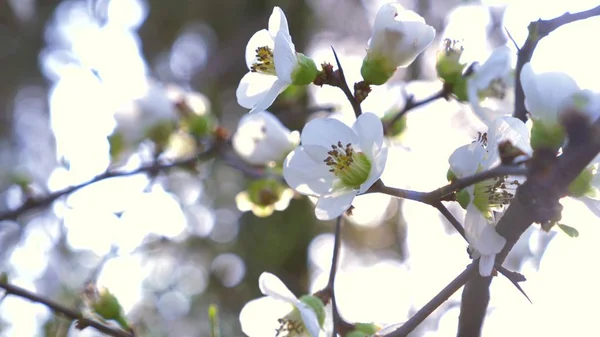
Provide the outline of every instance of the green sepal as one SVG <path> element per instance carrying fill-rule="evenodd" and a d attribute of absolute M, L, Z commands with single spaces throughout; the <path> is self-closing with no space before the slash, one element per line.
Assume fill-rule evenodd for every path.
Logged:
<path fill-rule="evenodd" d="M 111 293 L 108 290 L 104 289 L 100 294 L 98 299 L 92 304 L 92 308 L 94 312 L 103 318 L 107 320 L 115 320 L 123 328 L 127 330 L 129 326 L 123 314 L 123 310 L 117 298 Z"/>
<path fill-rule="evenodd" d="M 126 145 L 125 136 L 120 132 L 116 131 L 116 132 L 107 137 L 109 144 L 109 152 L 110 156 L 113 161 L 119 157 L 126 149 Z"/>
<path fill-rule="evenodd" d="M 566 136 L 564 129 L 560 123 L 550 124 L 538 119 L 533 119 L 532 122 L 531 137 L 530 141 L 531 145 L 534 150 L 545 148 L 545 149 L 558 150 L 564 143 Z"/>
<path fill-rule="evenodd" d="M 407 124 L 406 120 L 406 116 L 402 116 L 402 117 L 395 121 L 387 130 L 387 135 L 393 137 L 397 137 L 401 135 L 406 130 Z M 396 111 L 385 114 L 382 119 L 383 124 L 386 125 L 395 117 L 398 112 Z"/>
<path fill-rule="evenodd" d="M 304 295 L 298 299 L 308 305 L 315 313 L 317 317 L 320 327 L 323 327 L 326 317 L 325 306 L 321 299 L 315 296 L 311 295 Z"/>
<path fill-rule="evenodd" d="M 446 175 L 447 181 L 451 182 L 458 178 L 457 177 L 451 169 L 452 168 L 449 168 Z"/>
<path fill-rule="evenodd" d="M 382 60 L 364 58 L 361 68 L 361 74 L 365 82 L 371 85 L 381 85 L 385 83 L 395 74 L 396 68 L 388 68 Z"/>
<path fill-rule="evenodd" d="M 147 129 L 144 135 L 160 147 L 163 148 L 167 146 L 171 134 L 175 131 L 176 127 L 174 122 L 170 120 L 165 120 L 155 124 Z"/>
<path fill-rule="evenodd" d="M 310 58 L 301 53 L 297 53 L 298 62 L 291 76 L 292 84 L 297 85 L 307 85 L 312 83 L 316 78 L 319 72 L 313 59 Z"/>
<path fill-rule="evenodd" d="M 594 194 L 594 189 L 591 183 L 593 179 L 594 175 L 592 170 L 586 168 L 578 175 L 576 179 L 572 181 L 568 188 L 569 196 L 579 198 L 577 197 L 582 197 L 587 195 Z"/>
<path fill-rule="evenodd" d="M 469 194 L 467 190 L 464 189 L 457 192 L 456 193 L 456 199 L 459 204 L 462 208 L 466 210 L 471 200 L 470 194 Z"/>

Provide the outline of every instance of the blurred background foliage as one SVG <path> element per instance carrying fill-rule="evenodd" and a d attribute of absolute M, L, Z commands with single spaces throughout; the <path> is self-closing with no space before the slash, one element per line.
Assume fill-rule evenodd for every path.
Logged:
<path fill-rule="evenodd" d="M 125 93 L 140 78 L 150 78 L 158 83 L 171 84 L 205 95 L 210 103 L 209 110 L 225 128 L 234 131 L 240 116 L 247 112 L 236 103 L 235 88 L 246 71 L 244 51 L 251 34 L 265 27 L 274 5 L 280 6 L 286 14 L 297 50 L 304 51 L 316 36 L 327 45 L 352 45 L 360 55 L 370 34 L 370 25 L 381 2 L 321 0 L 197 0 L 0 0 L 0 213 L 18 206 L 28 195 L 39 195 L 91 179 L 109 166 L 107 137 L 115 126 L 109 120 L 116 109 L 133 96 Z M 327 269 L 331 245 L 323 244 L 323 259 L 311 260 L 310 245 L 330 240 L 333 223 L 318 223 L 314 218 L 310 200 L 294 199 L 288 209 L 263 219 L 237 210 L 233 197 L 245 187 L 245 176 L 237 170 L 217 160 L 201 166 L 197 175 L 175 170 L 152 179 L 140 179 L 118 191 L 110 191 L 117 185 L 107 185 L 104 189 L 58 200 L 50 207 L 25 214 L 17 219 L 0 222 L 0 271 L 7 271 L 15 283 L 73 307 L 81 306 L 80 294 L 88 281 L 97 281 L 118 295 L 132 323 L 143 336 L 208 336 L 208 308 L 212 303 L 218 305 L 223 336 L 242 336 L 238 315 L 245 303 L 261 295 L 257 285 L 258 274 L 266 270 L 277 275 L 298 295 L 310 289 L 311 273 Z M 345 245 L 364 266 L 375 264 L 379 256 L 400 262 L 406 258 L 406 229 L 399 213 L 399 201 L 388 202 L 386 216 L 375 226 L 361 226 L 347 222 L 344 234 Z M 1 305 L 0 336 L 57 336 L 76 335 L 69 321 L 8 297 Z M 314 103 L 304 88 L 281 96 L 271 109 L 290 130 L 300 130 L 311 113 L 326 108 Z M 447 14 L 462 1 L 419 0 L 399 2 L 421 14 L 440 33 L 444 28 Z M 433 64 L 423 65 L 420 57 L 410 68 L 398 72 L 398 79 L 435 79 Z M 491 18 L 487 28 L 487 40 L 492 46 L 505 42 L 497 9 L 485 7 Z M 431 45 L 429 55 L 435 55 L 439 39 Z M 145 227 L 146 222 L 161 221 L 158 226 Z M 132 243 L 126 238 L 138 235 L 143 238 Z M 23 180 L 28 189 L 19 188 L 16 183 Z M 78 334 L 95 335 L 90 328 Z M 435 329 L 435 320 L 424 326 Z M 440 289 L 428 289 L 428 297 Z M 445 274 L 440 284 L 452 276 Z"/>

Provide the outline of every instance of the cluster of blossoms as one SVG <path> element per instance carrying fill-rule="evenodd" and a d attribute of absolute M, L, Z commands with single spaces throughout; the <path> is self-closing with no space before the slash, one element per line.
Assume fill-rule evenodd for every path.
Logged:
<path fill-rule="evenodd" d="M 326 77 L 332 74 L 331 66 L 325 63 L 320 71 L 313 60 L 295 49 L 283 11 L 275 6 L 267 28 L 254 34 L 247 45 L 246 60 L 249 71 L 241 80 L 236 92 L 239 105 L 251 109 L 249 115 L 243 117 L 233 138 L 234 150 L 249 164 L 264 167 L 268 177 L 257 181 L 237 197 L 240 210 L 251 210 L 261 217 L 286 207 L 293 195 L 289 187 L 300 194 L 317 198 L 315 211 L 316 219 L 330 220 L 341 216 L 352 207 L 354 198 L 371 190 L 384 171 L 388 155 L 381 118 L 370 112 L 359 114 L 351 126 L 333 118 L 314 118 L 305 125 L 300 135 L 287 129 L 274 115 L 266 111 L 289 85 L 328 84 Z M 465 178 L 503 164 L 524 166 L 535 150 L 548 147 L 558 153 L 567 140 L 561 121 L 562 116 L 570 111 L 582 112 L 591 121 L 596 120 L 600 111 L 600 95 L 579 88 L 573 79 L 560 73 L 535 74 L 528 63 L 519 75 L 514 72 L 512 50 L 506 46 L 497 47 L 481 65 L 461 62 L 463 47 L 459 41 L 444 40 L 436 65 L 438 76 L 444 84 L 445 96 L 468 104 L 487 128 L 476 140 L 455 150 L 449 158 L 449 181 Z M 390 80 L 398 68 L 407 67 L 432 43 L 436 32 L 419 15 L 396 4 L 386 4 L 376 14 L 373 30 L 361 68 L 362 86 L 381 85 Z M 491 276 L 497 255 L 506 244 L 506 239 L 497 233 L 495 227 L 523 181 L 523 177 L 503 176 L 474 184 L 456 193 L 457 200 L 465 210 L 464 225 L 471 257 L 479 260 L 479 271 L 482 276 Z M 274 275 L 262 273 L 259 282 L 262 293 L 292 305 L 292 311 L 278 322 L 277 336 L 318 336 L 323 326 L 324 304 L 318 297 L 304 296 L 298 299 Z M 600 216 L 600 193 L 599 156 L 572 185 L 569 195 L 580 199 Z M 516 76 L 520 77 L 532 123 L 527 124 L 503 111 L 484 106 L 490 100 L 505 100 L 514 85 Z M 508 148 L 512 151 L 509 160 L 503 151 Z"/>

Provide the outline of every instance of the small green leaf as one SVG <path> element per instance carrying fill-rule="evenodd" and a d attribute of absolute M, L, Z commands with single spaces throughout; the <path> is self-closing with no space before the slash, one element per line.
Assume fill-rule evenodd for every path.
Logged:
<path fill-rule="evenodd" d="M 7 284 L 9 281 L 9 277 L 7 272 L 3 272 L 1 273 L 0 274 L 0 284 Z"/>
<path fill-rule="evenodd" d="M 579 236 L 579 232 L 574 228 L 570 226 L 562 224 L 558 224 L 558 227 L 569 236 L 574 238 Z"/>
<path fill-rule="evenodd" d="M 209 316 L 210 330 L 210 336 L 213 337 L 220 337 L 220 331 L 218 313 L 218 309 L 216 305 L 212 304 L 209 308 L 208 312 Z"/>

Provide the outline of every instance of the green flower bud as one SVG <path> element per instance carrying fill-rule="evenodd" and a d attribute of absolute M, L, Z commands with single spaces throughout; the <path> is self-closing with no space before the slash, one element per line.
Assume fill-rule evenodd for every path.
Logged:
<path fill-rule="evenodd" d="M 317 76 L 319 72 L 315 63 L 312 59 L 308 57 L 301 53 L 297 53 L 298 63 L 295 68 L 292 74 L 292 84 L 299 85 L 307 85 L 313 82 Z"/>
<path fill-rule="evenodd" d="M 107 290 L 103 289 L 100 293 L 100 295 L 96 301 L 92 304 L 92 308 L 95 313 L 107 320 L 114 320 L 119 323 L 119 325 L 125 329 L 128 329 L 129 327 L 124 317 L 122 308 L 117 298 Z"/>

